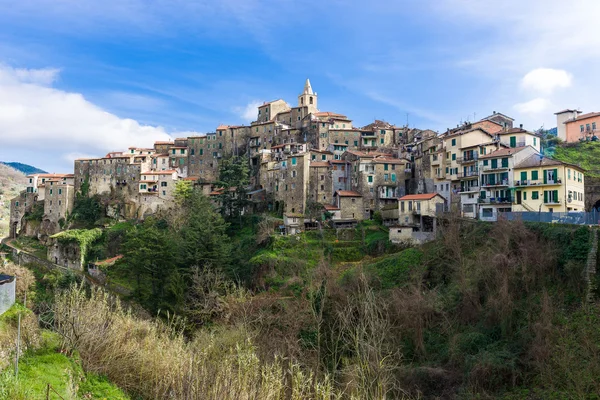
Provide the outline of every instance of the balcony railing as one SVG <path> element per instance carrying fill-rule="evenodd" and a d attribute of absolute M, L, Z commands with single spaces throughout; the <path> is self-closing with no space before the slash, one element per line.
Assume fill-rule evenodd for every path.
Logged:
<path fill-rule="evenodd" d="M 488 171 L 493 170 L 491 171 L 507 169 L 509 168 L 508 164 L 504 164 L 506 165 L 498 165 L 494 167 L 490 165 L 484 166 L 482 168 L 483 171 Z"/>
<path fill-rule="evenodd" d="M 477 177 L 479 176 L 479 172 L 476 168 L 475 170 L 469 170 L 465 172 L 464 171 L 458 174 L 458 178 L 461 179 L 459 178 Z"/>
<path fill-rule="evenodd" d="M 510 197 L 495 197 L 483 198 L 479 198 L 478 201 L 481 204 L 502 204 L 511 203 L 514 201 L 514 197 L 508 196 Z"/>
<path fill-rule="evenodd" d="M 521 186 L 521 187 L 526 186 L 530 186 L 551 185 L 555 185 L 562 184 L 562 180 L 560 179 L 556 179 L 558 180 L 547 180 L 545 184 L 542 180 L 538 180 L 532 181 L 533 180 L 521 181 L 517 181 L 515 182 L 515 186 Z"/>
<path fill-rule="evenodd" d="M 473 153 L 472 155 L 465 157 L 458 157 L 457 160 L 458 163 L 467 163 L 474 162 L 478 160 L 478 155 L 477 153 Z"/>
<path fill-rule="evenodd" d="M 480 187 L 478 186 L 472 186 L 470 187 L 466 187 L 457 189 L 457 193 L 473 192 L 477 192 L 480 191 Z"/>
<path fill-rule="evenodd" d="M 507 186 L 509 185 L 509 181 L 507 180 L 503 180 L 501 181 L 492 183 L 486 182 L 482 183 L 483 188 L 484 187 L 499 186 Z"/>

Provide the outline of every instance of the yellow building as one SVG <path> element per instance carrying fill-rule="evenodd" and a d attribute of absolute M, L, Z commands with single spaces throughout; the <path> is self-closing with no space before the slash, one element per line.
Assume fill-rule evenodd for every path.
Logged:
<path fill-rule="evenodd" d="M 584 170 L 575 165 L 565 163 L 536 154 L 528 157 L 513 167 L 515 193 L 513 211 L 559 212 L 584 211 L 585 190 Z"/>

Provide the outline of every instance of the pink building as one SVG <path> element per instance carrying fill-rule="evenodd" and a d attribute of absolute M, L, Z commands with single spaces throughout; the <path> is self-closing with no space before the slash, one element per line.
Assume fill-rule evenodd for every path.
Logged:
<path fill-rule="evenodd" d="M 588 139 L 597 134 L 599 128 L 600 130 L 600 112 L 595 112 L 584 114 L 580 111 L 567 109 L 556 113 L 557 117 L 557 125 L 558 137 L 567 142 L 576 142 Z"/>

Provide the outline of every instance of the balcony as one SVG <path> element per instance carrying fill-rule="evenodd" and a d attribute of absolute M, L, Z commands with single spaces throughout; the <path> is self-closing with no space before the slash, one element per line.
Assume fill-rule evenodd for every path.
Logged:
<path fill-rule="evenodd" d="M 379 199 L 397 199 L 398 197 L 398 192 L 397 194 L 396 188 L 386 187 L 388 188 L 383 187 L 382 186 L 378 192 L 379 196 Z"/>
<path fill-rule="evenodd" d="M 558 180 L 547 180 L 545 184 L 543 181 L 539 180 L 531 181 L 533 180 L 521 181 L 516 181 L 515 183 L 515 187 L 539 186 L 550 185 L 558 185 L 562 184 L 562 180 L 560 179 L 556 179 Z"/>
<path fill-rule="evenodd" d="M 478 155 L 477 153 L 473 153 L 472 155 L 465 157 L 458 157 L 456 161 L 460 164 L 465 163 L 469 163 L 476 162 L 478 159 Z"/>
<path fill-rule="evenodd" d="M 483 166 L 482 169 L 484 171 L 494 171 L 505 170 L 509 168 L 508 164 L 503 164 L 505 165 L 499 165 L 495 166 L 495 167 L 490 165 L 486 166 Z"/>
<path fill-rule="evenodd" d="M 561 203 L 560 199 L 547 199 L 549 200 L 544 200 L 543 203 L 549 205 L 560 205 Z"/>
<path fill-rule="evenodd" d="M 470 187 L 466 187 L 458 189 L 457 188 L 457 193 L 472 193 L 481 191 L 479 186 L 472 186 Z"/>
<path fill-rule="evenodd" d="M 376 137 L 375 132 L 362 132 L 361 135 L 363 137 Z"/>
<path fill-rule="evenodd" d="M 486 198 L 480 198 L 478 199 L 478 203 L 483 204 L 502 204 L 513 203 L 514 199 L 514 197 L 504 197 L 492 198 L 494 197 Z"/>
<path fill-rule="evenodd" d="M 482 183 L 482 187 L 496 187 L 509 186 L 509 181 L 507 180 L 502 180 L 502 181 L 491 183 L 488 182 Z"/>
<path fill-rule="evenodd" d="M 452 161 L 449 157 L 448 159 L 445 159 L 445 164 L 450 165 Z"/>
<path fill-rule="evenodd" d="M 446 175 L 445 172 L 435 173 L 435 178 L 440 179 L 445 179 Z"/>
<path fill-rule="evenodd" d="M 464 171 L 458 174 L 458 177 L 459 179 L 472 177 L 477 177 L 479 176 L 479 172 L 478 169 L 473 169 L 475 170 L 469 170 L 465 172 Z"/>

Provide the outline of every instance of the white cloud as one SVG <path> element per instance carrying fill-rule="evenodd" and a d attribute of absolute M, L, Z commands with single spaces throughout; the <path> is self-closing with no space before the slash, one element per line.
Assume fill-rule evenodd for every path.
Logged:
<path fill-rule="evenodd" d="M 125 150 L 130 146 L 151 146 L 155 140 L 166 140 L 171 138 L 162 127 L 145 126 L 132 119 L 123 119 L 102 109 L 86 100 L 81 94 L 63 91 L 47 86 L 58 78 L 58 71 L 49 69 L 37 70 L 23 70 L 0 65 L 0 152 L 5 157 L 11 153 L 33 151 L 42 155 L 41 162 L 51 160 L 72 160 L 82 154 L 102 156 L 109 151 Z M 68 169 L 68 163 L 63 163 L 64 168 Z"/>
<path fill-rule="evenodd" d="M 245 106 L 241 107 L 237 107 L 233 110 L 246 122 L 251 122 L 256 120 L 257 116 L 257 108 L 264 102 L 254 100 L 250 102 Z"/>
<path fill-rule="evenodd" d="M 546 95 L 550 94 L 559 88 L 567 88 L 571 86 L 573 76 L 565 70 L 545 68 L 538 68 L 531 71 L 524 76 L 521 81 L 521 86 L 526 89 Z"/>
<path fill-rule="evenodd" d="M 522 114 L 541 114 L 550 111 L 551 104 L 550 101 L 544 98 L 536 98 L 529 101 L 523 103 L 519 103 L 514 105 L 515 110 Z"/>

